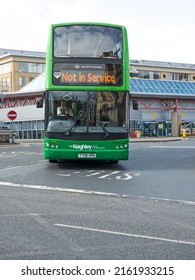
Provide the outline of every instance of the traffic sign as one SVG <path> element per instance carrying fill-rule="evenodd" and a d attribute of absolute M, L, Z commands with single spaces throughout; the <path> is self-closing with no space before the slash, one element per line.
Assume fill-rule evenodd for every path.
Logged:
<path fill-rule="evenodd" d="M 9 111 L 7 115 L 7 117 L 11 120 L 15 120 L 17 117 L 17 113 L 16 112 L 12 110 L 13 111 Z"/>

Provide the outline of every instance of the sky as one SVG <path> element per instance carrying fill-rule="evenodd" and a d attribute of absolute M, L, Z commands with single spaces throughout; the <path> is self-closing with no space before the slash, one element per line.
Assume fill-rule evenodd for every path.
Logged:
<path fill-rule="evenodd" d="M 98 22 L 113 23 L 126 26 L 128 33 L 130 59 L 142 60 L 150 60 L 172 62 L 195 64 L 195 0 L 103 0 L 7 0 L 1 3 L 0 14 L 0 48 L 47 52 L 46 51 L 49 26 L 54 23 L 73 22 Z"/>

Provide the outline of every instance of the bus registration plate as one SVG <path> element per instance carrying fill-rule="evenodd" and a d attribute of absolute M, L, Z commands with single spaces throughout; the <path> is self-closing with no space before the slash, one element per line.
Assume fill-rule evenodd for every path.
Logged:
<path fill-rule="evenodd" d="M 96 158 L 96 154 L 94 153 L 79 153 L 78 156 L 78 158 Z"/>

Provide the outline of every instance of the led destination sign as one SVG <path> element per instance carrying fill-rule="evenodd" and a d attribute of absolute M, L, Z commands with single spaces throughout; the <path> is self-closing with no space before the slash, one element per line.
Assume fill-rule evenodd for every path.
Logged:
<path fill-rule="evenodd" d="M 122 82 L 121 80 L 122 74 L 121 69 L 120 71 L 118 70 L 122 68 L 118 66 L 120 65 L 112 64 L 91 65 L 85 64 L 63 64 L 59 63 L 54 65 L 53 72 L 53 84 L 58 85 L 64 85 L 68 84 L 77 85 L 87 85 L 91 84 L 96 85 L 111 85 L 120 86 Z"/>

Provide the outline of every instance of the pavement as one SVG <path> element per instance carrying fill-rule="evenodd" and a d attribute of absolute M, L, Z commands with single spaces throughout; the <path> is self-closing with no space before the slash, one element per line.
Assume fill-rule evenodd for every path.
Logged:
<path fill-rule="evenodd" d="M 129 142 L 160 142 L 177 141 L 187 140 L 190 138 L 176 137 L 140 137 L 136 138 L 129 138 Z M 17 139 L 14 141 L 18 144 L 23 143 L 27 143 L 40 142 L 40 143 L 44 141 L 43 139 Z"/>
<path fill-rule="evenodd" d="M 131 138 L 130 137 L 129 142 L 133 143 L 131 142 L 135 143 L 134 142 L 136 143 L 137 142 L 163 142 L 176 141 L 180 141 L 187 140 L 190 138 L 176 137 L 140 137 L 136 138 Z"/>
<path fill-rule="evenodd" d="M 182 141 L 189 140 L 189 138 L 187 136 L 186 138 L 180 137 L 139 137 L 137 138 L 129 138 L 129 142 L 131 143 L 148 142 L 161 142 L 178 141 Z M 4 145 L 23 144 L 24 143 L 43 143 L 43 139 L 16 139 L 14 143 L 0 143 L 1 146 Z"/>

